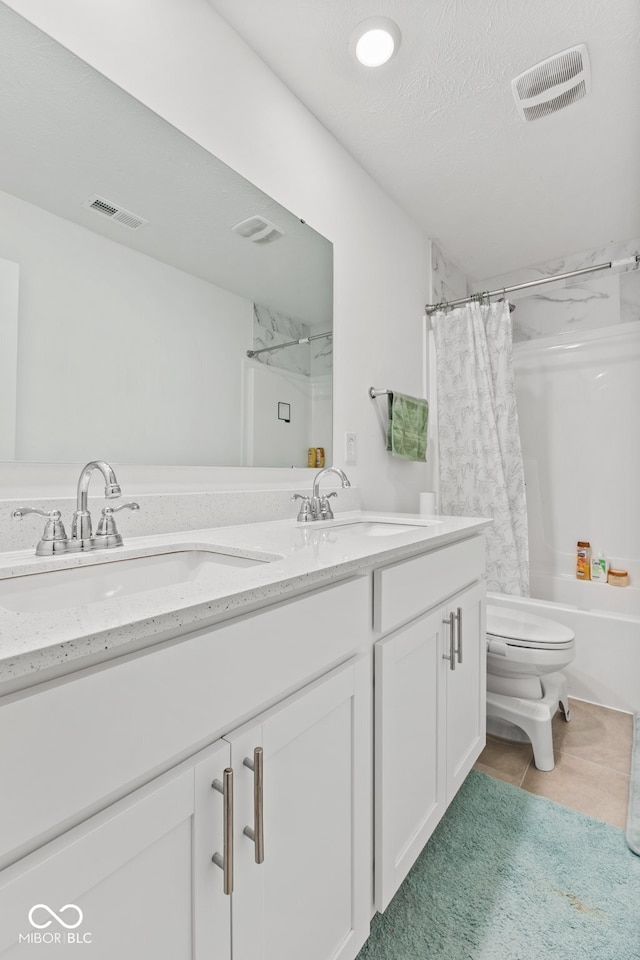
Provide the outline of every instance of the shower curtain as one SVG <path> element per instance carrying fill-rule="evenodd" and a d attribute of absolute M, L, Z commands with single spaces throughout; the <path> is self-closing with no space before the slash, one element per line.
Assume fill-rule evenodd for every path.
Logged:
<path fill-rule="evenodd" d="M 524 478 L 512 364 L 512 337 L 509 304 L 503 303 L 481 304 L 474 302 L 449 312 L 437 311 L 432 318 L 436 352 L 440 495 L 440 509 L 442 514 L 490 517 L 494 523 L 486 530 L 487 553 L 487 586 L 489 590 L 510 594 L 529 596 L 528 534 Z"/>

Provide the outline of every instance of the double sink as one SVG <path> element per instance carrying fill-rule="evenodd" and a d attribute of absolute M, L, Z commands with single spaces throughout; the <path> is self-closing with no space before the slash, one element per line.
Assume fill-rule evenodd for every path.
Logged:
<path fill-rule="evenodd" d="M 230 568 L 243 569 L 256 567 L 282 557 L 254 552 L 228 553 L 219 548 L 195 547 L 179 545 L 158 547 L 155 553 L 146 548 L 144 555 L 115 558 L 110 554 L 102 561 L 89 563 L 0 579 L 0 608 L 17 613 L 42 613 L 127 597 L 150 590 L 174 587 L 206 577 L 208 573 Z M 364 520 L 330 521 L 331 536 L 350 539 L 356 536 L 387 537 L 410 532 L 439 521 L 420 521 L 405 523 L 384 519 Z"/>

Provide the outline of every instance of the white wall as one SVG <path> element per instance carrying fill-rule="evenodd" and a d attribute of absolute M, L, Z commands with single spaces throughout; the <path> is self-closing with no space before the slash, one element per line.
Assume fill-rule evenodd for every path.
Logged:
<path fill-rule="evenodd" d="M 640 452 L 634 420 L 640 407 L 640 323 L 634 322 L 586 332 L 566 343 L 558 337 L 535 340 L 514 346 L 514 369 L 527 492 L 527 508 L 529 517 L 532 595 L 551 599 L 548 577 L 575 577 L 576 541 L 588 539 L 595 550 L 602 550 L 613 566 L 630 570 L 633 580 L 640 574 L 640 508 L 637 501 L 640 484 Z"/>
<path fill-rule="evenodd" d="M 305 467 L 312 414 L 312 385 L 309 377 L 247 360 L 245 381 L 247 386 L 246 403 L 246 413 L 248 420 L 244 432 L 246 438 L 247 454 L 245 462 L 253 466 L 266 467 L 288 463 L 293 467 Z M 280 402 L 289 404 L 290 421 L 278 418 L 278 406 Z"/>
<path fill-rule="evenodd" d="M 17 373 L 18 330 L 19 274 L 19 264 L 5 259 L 0 259 L 0 460 L 11 460 L 15 459 L 16 435 L 16 395 Z"/>
<path fill-rule="evenodd" d="M 365 507 L 416 510 L 418 491 L 424 487 L 425 467 L 392 459 L 385 451 L 381 427 L 367 392 L 369 385 L 384 386 L 419 395 L 422 391 L 422 313 L 427 294 L 427 246 L 425 236 L 204 0 L 95 0 L 89 5 L 83 0 L 12 0 L 7 4 L 58 40 L 310 224 L 334 243 L 334 344 L 335 462 L 341 465 L 345 430 L 358 433 L 358 467 L 347 472 L 361 487 Z"/>
<path fill-rule="evenodd" d="M 330 374 L 311 377 L 312 400 L 311 423 L 311 434 L 309 446 L 324 446 L 325 454 L 325 464 L 330 465 L 333 461 L 332 433 L 331 429 L 332 419 L 332 391 Z"/>
<path fill-rule="evenodd" d="M 110 461 L 191 464 L 241 464 L 241 358 L 252 341 L 252 302 L 108 239 L 0 191 L 0 255 L 21 264 L 17 385 L 16 456 L 23 461 L 73 461 L 98 455 Z M 9 351 L 10 341 L 3 338 L 2 354 Z"/>

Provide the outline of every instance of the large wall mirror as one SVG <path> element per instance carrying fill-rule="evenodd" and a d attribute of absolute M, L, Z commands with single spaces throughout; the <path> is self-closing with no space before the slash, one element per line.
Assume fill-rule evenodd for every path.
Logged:
<path fill-rule="evenodd" d="M 331 243 L 221 162 L 12 11 L 0 3 L 0 460 L 82 463 L 94 457 L 136 464 L 242 466 L 307 466 L 307 447 L 325 447 L 326 462 L 331 463 L 333 251 Z"/>

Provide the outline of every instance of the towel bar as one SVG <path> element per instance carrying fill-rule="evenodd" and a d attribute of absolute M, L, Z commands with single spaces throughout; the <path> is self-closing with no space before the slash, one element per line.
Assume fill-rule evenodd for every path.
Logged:
<path fill-rule="evenodd" d="M 369 397 L 373 399 L 379 396 L 384 395 L 389 395 L 393 393 L 393 391 L 386 389 L 377 389 L 373 387 L 370 387 L 368 393 L 369 391 Z"/>

